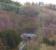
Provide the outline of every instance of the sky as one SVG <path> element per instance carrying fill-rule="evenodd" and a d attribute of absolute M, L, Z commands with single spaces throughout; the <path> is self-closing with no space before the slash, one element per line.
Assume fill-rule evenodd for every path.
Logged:
<path fill-rule="evenodd" d="M 56 0 L 12 0 L 15 1 L 23 3 L 22 4 L 26 2 L 31 2 L 29 3 L 35 2 L 33 3 L 44 2 L 46 4 L 53 3 L 51 4 L 56 4 Z"/>

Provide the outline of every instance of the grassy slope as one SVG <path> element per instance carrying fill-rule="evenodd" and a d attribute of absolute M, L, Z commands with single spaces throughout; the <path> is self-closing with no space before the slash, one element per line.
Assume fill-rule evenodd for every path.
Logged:
<path fill-rule="evenodd" d="M 56 18 L 56 11 L 54 10 L 43 7 L 41 9 L 41 16 L 44 17 L 48 17 L 49 18 L 53 16 L 54 17 L 55 16 Z M 41 46 L 40 50 L 56 50 L 56 46 L 48 46 L 45 44 L 41 44 Z M 55 40 L 56 39 L 56 35 L 54 34 L 51 35 L 53 36 L 48 39 L 54 39 Z"/>

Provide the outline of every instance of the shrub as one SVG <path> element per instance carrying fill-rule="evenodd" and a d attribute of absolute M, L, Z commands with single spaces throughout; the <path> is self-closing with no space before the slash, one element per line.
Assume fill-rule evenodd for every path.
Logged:
<path fill-rule="evenodd" d="M 47 43 L 45 44 L 53 46 L 56 44 L 55 40 L 50 41 L 48 38 L 43 38 L 43 43 Z"/>
<path fill-rule="evenodd" d="M 21 40 L 20 35 L 17 34 L 16 31 L 12 30 L 6 30 L 8 31 L 0 32 L 0 37 L 2 37 L 6 39 L 7 44 L 10 48 L 14 48 L 17 47 L 17 44 L 18 46 Z"/>

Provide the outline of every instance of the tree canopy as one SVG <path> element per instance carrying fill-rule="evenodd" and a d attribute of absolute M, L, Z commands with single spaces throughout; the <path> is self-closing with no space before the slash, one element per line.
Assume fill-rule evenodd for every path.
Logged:
<path fill-rule="evenodd" d="M 0 2 L 3 2 L 8 3 L 13 1 L 10 0 L 0 0 Z"/>

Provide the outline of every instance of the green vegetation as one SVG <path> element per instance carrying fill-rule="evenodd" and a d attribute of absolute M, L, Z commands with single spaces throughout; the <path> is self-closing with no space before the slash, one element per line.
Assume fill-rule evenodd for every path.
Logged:
<path fill-rule="evenodd" d="M 4 41 L 6 41 L 8 46 L 10 47 L 8 48 L 13 48 L 17 47 L 21 40 L 20 35 L 15 32 L 17 31 L 11 30 L 7 30 L 3 32 L 0 32 L 0 38 L 2 38 L 7 39 Z"/>
<path fill-rule="evenodd" d="M 56 28 L 54 28 L 56 25 L 56 13 L 55 15 L 56 12 L 52 11 L 55 10 L 56 10 L 56 7 L 54 10 L 55 5 L 43 6 L 44 7 L 38 6 L 42 4 L 43 3 L 39 3 L 39 5 L 34 3 L 30 4 L 32 3 L 26 3 L 23 5 L 19 4 L 21 3 L 10 1 L 12 0 L 0 0 L 0 9 L 2 12 L 0 17 L 2 18 L 0 18 L 1 22 L 0 21 L 1 26 L 0 26 L 2 29 L 3 30 L 3 26 L 5 30 L 6 31 L 2 31 L 0 33 L 0 37 L 1 39 L 5 39 L 6 43 L 7 41 L 7 46 L 10 46 L 8 47 L 12 49 L 13 48 L 17 48 L 17 47 L 21 41 L 20 34 L 23 34 L 21 33 L 27 32 L 36 33 L 38 37 L 37 42 L 38 40 L 37 44 L 38 42 L 40 46 L 41 42 L 39 42 L 43 40 L 43 44 L 44 43 L 48 45 L 52 46 L 56 45 L 56 41 L 52 40 L 51 42 L 48 38 L 42 38 L 46 36 L 43 35 L 46 34 L 50 33 L 50 36 L 52 32 L 54 34 L 55 33 L 56 35 Z M 33 49 L 35 50 L 39 50 L 38 46 L 37 48 Z M 48 29 L 51 28 L 52 28 L 52 30 Z M 47 6 L 47 10 L 46 8 Z M 3 12 L 4 10 L 4 14 Z M 16 30 L 13 30 L 14 29 Z"/>
<path fill-rule="evenodd" d="M 0 2 L 2 2 L 9 3 L 13 1 L 9 0 L 0 0 Z"/>
<path fill-rule="evenodd" d="M 20 3 L 14 2 L 10 0 L 0 0 L 0 10 L 12 11 L 18 13 L 19 11 L 19 9 L 21 5 Z"/>
<path fill-rule="evenodd" d="M 52 46 L 56 45 L 56 41 L 55 40 L 51 40 L 51 41 L 47 38 L 43 38 L 43 43 L 44 43 L 48 45 Z"/>

